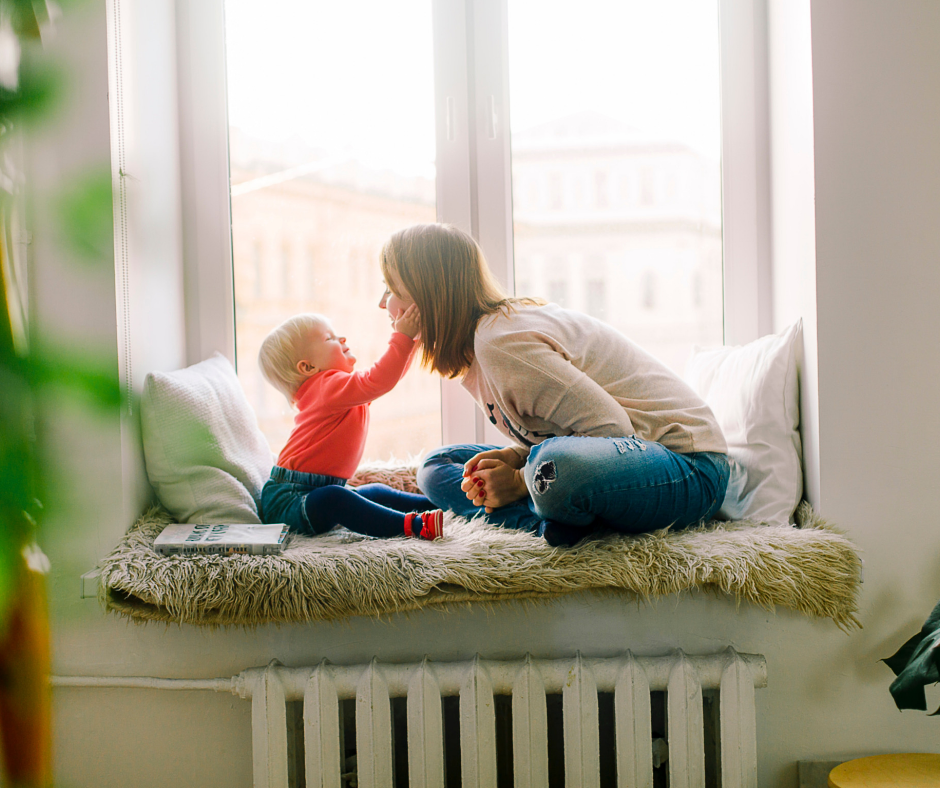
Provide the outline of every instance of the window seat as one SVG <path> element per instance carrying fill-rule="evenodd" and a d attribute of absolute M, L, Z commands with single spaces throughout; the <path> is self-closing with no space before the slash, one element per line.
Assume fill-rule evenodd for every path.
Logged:
<path fill-rule="evenodd" d="M 339 528 L 319 537 L 294 537 L 282 556 L 214 556 L 160 557 L 152 548 L 154 539 L 171 518 L 158 506 L 145 513 L 101 564 L 101 588 L 105 609 L 139 622 L 158 621 L 207 626 L 327 621 L 359 616 L 386 616 L 396 612 L 516 599 L 546 599 L 583 591 L 620 594 L 630 598 L 649 598 L 701 588 L 772 609 L 778 604 L 812 617 L 830 619 L 844 631 L 859 627 L 857 608 L 861 561 L 850 540 L 817 516 L 806 502 L 798 509 L 798 527 L 721 521 L 678 532 L 664 531 L 633 537 L 611 534 L 586 539 L 573 548 L 553 548 L 534 536 L 448 515 L 444 539 L 433 543 L 408 539 L 374 540 Z M 358 474 L 353 482 L 379 481 L 406 488 L 413 485 L 413 469 Z"/>

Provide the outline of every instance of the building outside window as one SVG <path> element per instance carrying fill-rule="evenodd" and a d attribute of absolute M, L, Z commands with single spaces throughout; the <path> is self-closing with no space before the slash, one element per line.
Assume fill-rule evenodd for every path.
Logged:
<path fill-rule="evenodd" d="M 558 211 L 563 209 L 565 205 L 564 183 L 563 176 L 559 173 L 553 172 L 548 175 L 549 189 L 549 196 L 550 206 L 552 210 Z"/>
<path fill-rule="evenodd" d="M 564 307 L 568 307 L 568 282 L 562 279 L 552 279 L 548 285 L 548 300 L 553 303 L 557 304 Z"/>
<path fill-rule="evenodd" d="M 641 172 L 640 187 L 640 201 L 643 206 L 652 206 L 656 200 L 656 196 L 655 192 L 656 186 L 656 181 L 654 172 L 649 167 L 645 167 Z"/>
<path fill-rule="evenodd" d="M 587 282 L 586 289 L 586 295 L 585 312 L 590 315 L 599 319 L 606 320 L 606 286 L 604 280 L 596 279 L 592 279 Z"/>
<path fill-rule="evenodd" d="M 594 174 L 594 184 L 595 198 L 594 203 L 596 208 L 601 209 L 608 207 L 608 170 L 597 170 Z"/>
<path fill-rule="evenodd" d="M 636 203 L 635 180 L 633 176 L 625 173 L 620 177 L 620 198 L 619 202 L 624 205 Z"/>
<path fill-rule="evenodd" d="M 645 271 L 641 278 L 641 305 L 644 310 L 653 310 L 657 304 L 657 287 L 656 274 L 651 271 Z"/>
<path fill-rule="evenodd" d="M 262 244 L 258 241 L 251 243 L 251 258 L 250 263 L 253 276 L 253 290 L 255 298 L 263 298 L 264 294 L 264 281 L 266 274 L 264 267 Z"/>
<path fill-rule="evenodd" d="M 291 252 L 289 245 L 285 242 L 281 248 L 281 271 L 282 293 L 282 298 L 288 298 L 292 290 Z"/>

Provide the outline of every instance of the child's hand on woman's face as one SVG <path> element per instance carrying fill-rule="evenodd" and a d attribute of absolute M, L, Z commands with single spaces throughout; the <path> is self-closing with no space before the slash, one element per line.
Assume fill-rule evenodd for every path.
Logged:
<path fill-rule="evenodd" d="M 408 336 L 413 339 L 417 337 L 420 331 L 420 314 L 416 305 L 412 304 L 392 320 L 393 329 Z"/>

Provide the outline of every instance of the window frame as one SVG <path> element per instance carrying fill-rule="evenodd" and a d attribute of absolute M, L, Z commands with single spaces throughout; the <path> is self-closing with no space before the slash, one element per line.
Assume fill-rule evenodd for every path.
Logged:
<path fill-rule="evenodd" d="M 512 0 L 432 0 L 434 47 L 437 164 L 437 219 L 466 230 L 478 240 L 496 277 L 510 293 L 514 291 L 508 66 L 508 3 Z M 177 0 L 177 39 L 180 141 L 188 360 L 191 364 L 219 351 L 235 363 L 235 327 L 224 22 L 224 0 Z M 718 0 L 720 46 L 722 153 L 721 166 L 725 344 L 744 344 L 772 331 L 767 14 L 762 0 Z M 506 443 L 506 439 L 489 424 L 457 381 L 442 380 L 442 442 Z"/>
<path fill-rule="evenodd" d="M 232 249 L 224 11 L 223 0 L 176 0 L 177 76 L 183 244 L 187 362 L 196 363 L 218 352 L 236 364 L 235 305 Z"/>

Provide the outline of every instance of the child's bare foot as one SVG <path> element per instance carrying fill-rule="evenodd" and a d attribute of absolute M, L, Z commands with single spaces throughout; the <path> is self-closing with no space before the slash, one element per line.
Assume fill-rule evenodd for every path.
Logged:
<path fill-rule="evenodd" d="M 437 509 L 432 511 L 420 512 L 413 512 L 405 515 L 404 526 L 404 531 L 406 536 L 414 538 L 419 538 L 431 541 L 439 539 L 443 537 L 443 532 L 444 514 L 442 510 Z M 421 524 L 420 532 L 415 534 L 412 525 L 415 517 L 418 517 Z"/>

